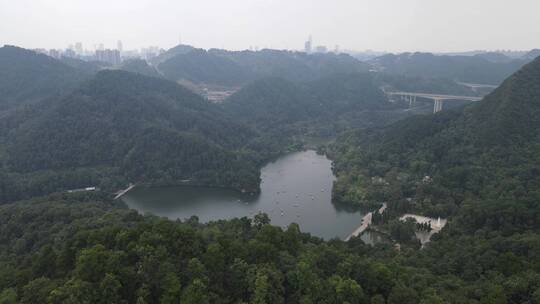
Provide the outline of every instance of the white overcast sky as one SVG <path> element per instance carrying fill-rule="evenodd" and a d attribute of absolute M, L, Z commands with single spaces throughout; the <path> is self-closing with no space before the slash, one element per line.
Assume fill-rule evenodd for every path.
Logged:
<path fill-rule="evenodd" d="M 282 49 L 301 49 L 308 35 L 313 34 L 314 45 L 326 45 L 331 48 L 338 44 L 342 49 L 364 50 L 368 49 L 392 51 L 450 51 L 540 48 L 540 0 L 271 0 L 48 0 L 0 0 L 0 45 L 11 44 L 29 48 L 63 48 L 78 41 L 83 42 L 85 48 L 92 49 L 96 43 L 104 43 L 106 47 L 116 47 L 116 40 L 122 40 L 125 49 L 133 49 L 153 45 L 169 48 L 177 44 L 181 35 L 183 43 L 205 48 L 245 49 L 252 46 Z"/>

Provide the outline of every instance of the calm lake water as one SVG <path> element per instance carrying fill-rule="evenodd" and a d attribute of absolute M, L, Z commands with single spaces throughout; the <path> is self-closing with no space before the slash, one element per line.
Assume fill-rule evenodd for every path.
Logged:
<path fill-rule="evenodd" d="M 193 187 L 137 188 L 123 196 L 123 201 L 130 207 L 142 213 L 149 213 L 174 219 L 186 219 L 194 215 L 198 216 L 201 222 L 238 217 L 252 217 L 259 212 L 266 212 L 271 219 L 272 224 L 284 227 L 294 222 L 299 224 L 301 230 L 326 239 L 337 237 L 343 239 L 359 226 L 362 216 L 361 212 L 352 212 L 337 208 L 331 203 L 331 194 L 332 184 L 335 178 L 331 170 L 331 161 L 322 155 L 318 155 L 315 151 L 308 150 L 303 152 L 292 153 L 282 157 L 275 161 L 266 165 L 261 171 L 261 193 L 257 195 L 244 195 L 232 190 L 201 187 Z"/>

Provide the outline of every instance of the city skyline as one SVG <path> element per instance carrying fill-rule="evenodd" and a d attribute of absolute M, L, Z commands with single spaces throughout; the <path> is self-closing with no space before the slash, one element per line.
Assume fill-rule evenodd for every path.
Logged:
<path fill-rule="evenodd" d="M 519 5 L 509 6 L 502 0 L 478 0 L 474 2 L 459 0 L 448 3 L 421 0 L 343 1 L 338 5 L 325 1 L 300 0 L 295 2 L 262 0 L 200 1 L 187 0 L 180 3 L 165 0 L 111 1 L 98 0 L 91 2 L 76 0 L 28 0 L 14 1 L 0 0 L 0 44 L 12 44 L 27 48 L 64 48 L 80 40 L 87 48 L 102 43 L 112 49 L 121 39 L 125 49 L 138 49 L 149 46 L 157 46 L 166 49 L 177 45 L 181 37 L 183 43 L 202 48 L 222 48 L 232 50 L 243 50 L 251 47 L 302 50 L 308 35 L 313 34 L 314 46 L 324 45 L 331 49 L 336 45 L 346 50 L 372 50 L 394 52 L 414 51 L 447 52 L 508 49 L 525 50 L 540 47 L 540 26 L 535 15 L 540 9 L 540 2 L 531 0 L 520 0 Z"/>

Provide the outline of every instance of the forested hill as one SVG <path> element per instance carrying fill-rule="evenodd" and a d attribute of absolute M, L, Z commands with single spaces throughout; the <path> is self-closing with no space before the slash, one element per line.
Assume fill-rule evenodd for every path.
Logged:
<path fill-rule="evenodd" d="M 189 81 L 195 83 L 200 83 L 229 86 L 238 86 L 246 83 L 255 77 L 253 72 L 241 66 L 228 58 L 212 54 L 204 50 L 196 49 L 186 53 L 181 53 L 159 64 L 158 69 L 169 79 L 175 81 Z"/>
<path fill-rule="evenodd" d="M 58 195 L 0 207 L 0 303 L 191 303 L 195 304 L 256 303 L 294 303 L 365 304 L 372 303 L 411 304 L 418 303 L 421 299 L 434 301 L 451 292 L 452 297 L 463 300 L 468 293 L 485 294 L 485 287 L 470 288 L 457 279 L 449 278 L 436 289 L 425 291 L 437 277 L 423 269 L 419 272 L 395 263 L 385 264 L 380 250 L 371 249 L 359 242 L 344 243 L 339 241 L 325 242 L 301 233 L 298 225 L 292 224 L 286 229 L 269 225 L 268 217 L 259 215 L 253 220 L 245 218 L 201 224 L 194 218 L 184 222 L 139 215 L 135 211 L 116 207 L 109 201 L 98 195 L 89 194 Z M 387 260 L 396 254 L 389 252 Z"/>
<path fill-rule="evenodd" d="M 375 122 L 368 117 L 359 117 L 362 113 L 370 111 L 372 119 L 377 116 L 376 111 L 395 110 L 394 105 L 390 104 L 381 91 L 376 85 L 372 76 L 368 74 L 355 73 L 353 74 L 338 74 L 325 77 L 315 81 L 301 84 L 295 83 L 279 78 L 264 78 L 249 84 L 223 102 L 224 109 L 239 120 L 266 132 L 274 132 L 282 134 L 304 134 L 312 132 L 319 133 L 335 134 L 340 130 L 357 126 L 365 126 Z"/>
<path fill-rule="evenodd" d="M 497 90 L 488 96 L 476 106 L 471 108 L 469 116 L 470 127 L 477 133 L 477 141 L 487 145 L 518 145 L 538 140 L 538 135 L 540 135 L 540 56 L 538 58 L 507 79 Z"/>
<path fill-rule="evenodd" d="M 286 124 L 290 124 L 302 120 L 307 120 L 313 117 L 313 112 L 312 101 L 307 93 L 298 85 L 280 78 L 264 78 L 251 83 L 246 86 L 223 102 L 224 109 L 234 116 L 242 120 L 250 123 L 263 130 L 270 128 L 278 128 Z"/>
<path fill-rule="evenodd" d="M 163 77 L 156 69 L 156 68 L 148 64 L 145 60 L 139 59 L 128 59 L 130 60 L 126 60 L 121 64 L 120 69 L 126 71 L 140 74 L 152 77 L 162 78 Z"/>
<path fill-rule="evenodd" d="M 195 48 L 189 45 L 180 44 L 167 50 L 155 57 L 149 60 L 154 66 L 158 66 L 161 63 L 177 55 L 184 54 L 188 53 L 194 50 L 195 50 Z"/>
<path fill-rule="evenodd" d="M 495 61 L 479 56 L 451 56 L 443 55 L 439 56 L 429 53 L 405 53 L 396 55 L 390 54 L 375 58 L 368 63 L 375 65 L 379 70 L 392 74 L 397 74 L 409 76 L 436 78 L 444 78 L 464 82 L 499 85 L 506 78 L 516 71 L 530 60 L 526 58 L 506 61 Z"/>
<path fill-rule="evenodd" d="M 378 140 L 381 144 L 390 144 L 395 147 L 402 147 L 414 144 L 411 148 L 415 149 L 417 145 L 434 138 L 444 136 L 450 146 L 460 146 L 455 143 L 462 143 L 479 148 L 491 149 L 495 147 L 507 147 L 508 145 L 529 144 L 539 135 L 540 120 L 538 115 L 540 111 L 540 58 L 526 65 L 502 83 L 500 87 L 480 101 L 466 108 L 460 113 L 446 113 L 425 117 L 412 118 L 398 123 L 385 130 L 379 131 Z M 406 132 L 418 137 L 415 142 L 407 142 L 407 136 L 395 135 Z M 434 133 L 429 136 L 420 136 L 427 133 Z M 439 128 L 444 121 L 444 128 Z M 392 139 L 386 142 L 385 138 Z M 425 121 L 430 121 L 426 126 Z M 383 137 L 379 137 L 382 133 Z"/>
<path fill-rule="evenodd" d="M 168 59 L 159 63 L 158 68 L 168 78 L 174 81 L 185 80 L 195 83 L 201 83 L 209 85 L 241 86 L 260 78 L 269 77 L 277 77 L 296 82 L 312 81 L 322 77 L 338 73 L 345 73 L 364 72 L 368 70 L 368 66 L 348 55 L 342 54 L 308 54 L 297 52 L 272 50 L 250 51 L 229 51 L 213 49 L 207 51 L 200 49 L 188 49 L 184 47 L 177 51 L 171 51 Z"/>
<path fill-rule="evenodd" d="M 173 221 L 152 216 L 142 216 L 135 211 L 117 206 L 100 193 L 61 194 L 0 206 L 0 303 L 186 303 L 209 304 L 243 303 L 414 304 L 513 304 L 536 303 L 540 296 L 539 238 L 537 233 L 529 232 L 510 234 L 494 230 L 480 230 L 475 233 L 464 234 L 460 229 L 469 229 L 472 221 L 450 226 L 437 236 L 435 241 L 423 250 L 397 249 L 390 245 L 367 246 L 359 239 L 344 242 L 337 240 L 323 241 L 303 233 L 298 225 L 292 224 L 285 228 L 269 225 L 269 217 L 259 214 L 252 219 L 244 218 L 200 224 L 196 217 L 183 221 Z M 525 209 L 501 210 L 495 205 L 488 210 L 468 209 L 470 218 L 484 216 L 502 222 L 507 230 L 535 225 L 534 214 L 527 214 Z"/>
<path fill-rule="evenodd" d="M 75 88 L 84 79 L 89 78 L 88 74 L 48 56 L 24 49 L 13 46 L 5 46 L 0 49 L 0 111 L 25 103 L 35 102 L 51 96 L 67 92 Z"/>
<path fill-rule="evenodd" d="M 343 172 L 337 188 L 337 199 L 348 201 L 361 197 L 365 200 L 388 197 L 400 198 L 419 195 L 415 208 L 436 214 L 453 214 L 465 198 L 472 196 L 483 199 L 504 197 L 516 203 L 538 198 L 537 186 L 540 182 L 537 172 L 540 168 L 540 91 L 540 58 L 528 64 L 508 79 L 496 90 L 482 101 L 459 111 L 447 111 L 435 115 L 415 117 L 401 121 L 385 129 L 346 135 L 335 148 L 337 170 Z M 373 176 L 387 177 L 391 189 L 376 189 L 368 179 Z M 415 189 L 425 175 L 433 177 L 433 184 L 422 186 L 420 192 Z"/>
<path fill-rule="evenodd" d="M 8 117 L 3 123 L 15 122 L 10 125 L 10 131 L 2 137 L 2 160 L 5 171 L 2 180 L 0 201 L 17 199 L 22 193 L 27 196 L 86 186 L 99 186 L 111 190 L 128 182 L 146 182 L 154 184 L 168 184 L 186 180 L 196 183 L 258 190 L 258 168 L 244 153 L 236 152 L 254 135 L 249 129 L 233 122 L 221 113 L 217 106 L 206 101 L 188 90 L 168 81 L 122 71 L 101 71 L 93 79 L 62 99 L 51 101 L 39 111 L 19 111 L 14 113 L 15 117 Z"/>

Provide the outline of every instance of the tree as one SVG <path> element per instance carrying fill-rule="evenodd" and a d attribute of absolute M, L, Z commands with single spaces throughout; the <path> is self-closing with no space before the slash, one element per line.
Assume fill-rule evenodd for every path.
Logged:
<path fill-rule="evenodd" d="M 481 299 L 480 303 L 485 304 L 504 304 L 508 303 L 504 290 L 501 285 L 490 285 L 486 295 Z"/>
<path fill-rule="evenodd" d="M 251 296 L 250 303 L 254 304 L 277 303 L 275 304 L 283 303 L 283 279 L 280 273 L 275 269 L 268 266 L 254 269 L 249 273 L 249 277 Z"/>
<path fill-rule="evenodd" d="M 190 304 L 205 304 L 209 303 L 209 299 L 207 287 L 203 281 L 199 279 L 195 279 L 187 287 L 182 294 L 181 303 Z"/>
<path fill-rule="evenodd" d="M 208 282 L 207 271 L 205 265 L 197 258 L 193 258 L 189 260 L 186 271 L 187 277 L 191 279 L 192 280 L 198 280 L 204 283 Z"/>
<path fill-rule="evenodd" d="M 17 295 L 16 291 L 12 288 L 6 288 L 8 289 L 4 289 L 0 294 L 0 304 L 16 304 L 17 302 Z"/>
<path fill-rule="evenodd" d="M 393 287 L 388 298 L 388 304 L 414 304 L 418 303 L 418 296 L 415 290 L 407 287 L 402 284 L 399 284 Z"/>
<path fill-rule="evenodd" d="M 272 297 L 270 293 L 271 293 L 271 289 L 270 285 L 268 281 L 268 277 L 262 273 L 258 273 L 255 280 L 255 284 L 254 291 L 252 296 L 252 300 L 249 302 L 252 304 L 271 304 L 270 300 Z"/>
<path fill-rule="evenodd" d="M 36 259 L 33 264 L 33 268 L 34 276 L 37 277 L 43 276 L 46 277 L 52 277 L 54 273 L 56 264 L 56 258 L 57 256 L 53 249 L 51 245 L 46 245 L 39 253 Z"/>
<path fill-rule="evenodd" d="M 182 288 L 179 280 L 175 273 L 169 271 L 165 276 L 165 277 L 161 286 L 163 290 L 162 295 L 160 299 L 160 303 L 167 304 L 176 304 L 180 303 L 181 294 Z"/>
<path fill-rule="evenodd" d="M 361 304 L 368 303 L 367 299 L 360 285 L 355 281 L 351 279 L 347 278 L 343 278 L 337 275 L 333 275 L 329 280 L 330 286 L 332 287 L 333 295 L 336 304 L 340 303 Z"/>
<path fill-rule="evenodd" d="M 117 279 L 114 275 L 107 273 L 99 285 L 99 290 L 101 294 L 100 298 L 103 304 L 108 303 L 115 304 L 120 303 L 121 298 L 120 291 L 122 287 L 121 283 Z"/>
<path fill-rule="evenodd" d="M 94 247 L 83 250 L 77 260 L 76 267 L 76 272 L 79 278 L 85 281 L 92 282 L 96 283 L 101 281 L 102 277 L 106 274 L 107 254 L 106 248 L 102 245 L 95 245 Z"/>
<path fill-rule="evenodd" d="M 270 224 L 270 220 L 269 216 L 265 213 L 259 212 L 254 217 L 254 224 L 259 230 L 263 225 L 267 225 Z"/>
<path fill-rule="evenodd" d="M 51 292 L 54 290 L 55 286 L 53 282 L 50 279 L 42 277 L 31 281 L 25 286 L 23 287 L 21 299 L 21 303 L 26 304 L 33 304 L 46 303 Z"/>
<path fill-rule="evenodd" d="M 229 268 L 229 271 L 227 272 L 227 276 L 225 280 L 227 288 L 230 292 L 232 294 L 232 298 L 244 301 L 247 301 L 248 295 L 248 291 L 249 285 L 247 275 L 250 266 L 243 260 L 236 257 L 233 263 Z"/>
<path fill-rule="evenodd" d="M 51 303 L 59 304 L 62 303 L 70 304 L 81 303 L 99 303 L 103 300 L 100 296 L 98 288 L 93 284 L 83 281 L 79 279 L 72 279 L 67 281 L 64 285 L 57 288 L 50 293 L 49 299 Z"/>
<path fill-rule="evenodd" d="M 370 303 L 373 304 L 385 304 L 386 302 L 383 296 L 379 294 L 376 295 L 371 298 L 371 299 Z"/>

